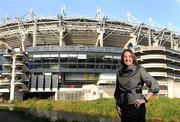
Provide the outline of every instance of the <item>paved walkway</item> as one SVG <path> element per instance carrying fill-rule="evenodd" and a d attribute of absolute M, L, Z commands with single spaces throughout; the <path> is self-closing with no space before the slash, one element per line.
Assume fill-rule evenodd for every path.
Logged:
<path fill-rule="evenodd" d="M 0 122 L 32 122 L 29 120 L 27 120 L 23 118 L 21 118 L 18 116 L 10 112 L 2 111 L 0 109 Z"/>

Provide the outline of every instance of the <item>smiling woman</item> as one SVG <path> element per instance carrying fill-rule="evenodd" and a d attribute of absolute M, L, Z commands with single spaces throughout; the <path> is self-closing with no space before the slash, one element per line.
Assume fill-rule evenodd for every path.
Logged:
<path fill-rule="evenodd" d="M 122 53 L 121 62 L 121 67 L 119 71 L 117 72 L 117 76 L 116 87 L 115 91 L 114 96 L 116 100 L 116 108 L 118 113 L 120 117 L 122 122 L 143 122 L 147 121 L 145 119 L 146 110 L 145 103 L 149 101 L 147 100 L 154 94 L 159 92 L 159 86 L 155 79 L 148 74 L 143 67 L 139 66 L 135 55 L 132 50 L 128 49 L 127 49 Z M 146 84 L 149 89 L 149 90 L 146 96 L 145 97 L 142 93 L 142 90 L 144 83 Z"/>
<path fill-rule="evenodd" d="M 130 51 L 125 51 L 124 53 L 123 60 L 120 61 L 126 65 L 126 66 L 134 64 L 137 65 L 137 61 L 134 53 L 128 52 Z"/>

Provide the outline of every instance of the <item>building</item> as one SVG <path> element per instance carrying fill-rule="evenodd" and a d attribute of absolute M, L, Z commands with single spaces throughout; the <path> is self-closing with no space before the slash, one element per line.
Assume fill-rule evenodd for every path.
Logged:
<path fill-rule="evenodd" d="M 91 100 L 106 97 L 113 97 L 114 87 L 115 89 L 116 73 L 120 65 L 121 55 L 124 48 L 132 48 L 135 52 L 138 58 L 140 64 L 144 66 L 151 75 L 156 78 L 159 83 L 161 88 L 160 95 L 165 95 L 171 98 L 180 97 L 180 34 L 169 29 L 158 28 L 142 23 L 133 23 L 129 21 L 120 21 L 108 19 L 107 17 L 68 17 L 63 15 L 59 15 L 56 17 L 36 17 L 32 12 L 27 14 L 31 14 L 31 18 L 24 19 L 18 18 L 12 22 L 4 21 L 0 27 L 0 77 L 0 98 L 13 100 L 18 99 L 25 99 L 32 97 L 47 98 L 54 95 L 55 100 Z M 147 92 L 145 87 L 143 93 Z"/>

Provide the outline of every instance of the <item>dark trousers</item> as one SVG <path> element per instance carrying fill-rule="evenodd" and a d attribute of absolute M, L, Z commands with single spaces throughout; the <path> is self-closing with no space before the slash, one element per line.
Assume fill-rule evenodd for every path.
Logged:
<path fill-rule="evenodd" d="M 130 104 L 132 105 L 119 105 L 120 109 L 121 107 L 121 112 L 122 116 L 119 118 L 121 118 L 121 122 L 146 122 L 145 117 L 146 113 L 146 109 L 145 104 L 141 104 L 139 108 L 136 108 L 134 104 Z"/>

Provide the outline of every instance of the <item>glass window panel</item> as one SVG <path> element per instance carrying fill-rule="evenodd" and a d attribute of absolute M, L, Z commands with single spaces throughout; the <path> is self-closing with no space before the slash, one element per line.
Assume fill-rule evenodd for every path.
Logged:
<path fill-rule="evenodd" d="M 69 64 L 69 68 L 77 68 L 77 64 Z"/>
<path fill-rule="evenodd" d="M 60 54 L 60 57 L 68 57 L 68 54 Z"/>
<path fill-rule="evenodd" d="M 104 65 L 104 69 L 111 69 L 111 65 Z"/>
<path fill-rule="evenodd" d="M 52 55 L 48 54 L 42 54 L 42 57 L 50 57 Z"/>
<path fill-rule="evenodd" d="M 85 54 L 78 54 L 78 59 L 86 59 L 87 57 L 87 55 Z"/>
<path fill-rule="evenodd" d="M 76 63 L 77 61 L 77 57 L 69 57 L 69 62 L 73 62 Z"/>
<path fill-rule="evenodd" d="M 51 54 L 51 57 L 59 57 L 59 54 Z"/>
<path fill-rule="evenodd" d="M 86 65 L 84 64 L 78 64 L 78 68 L 86 68 Z"/>
<path fill-rule="evenodd" d="M 105 58 L 104 61 L 106 63 L 110 63 L 111 64 L 112 63 L 112 59 L 108 58 Z"/>
<path fill-rule="evenodd" d="M 42 63 L 50 63 L 51 61 L 51 59 L 49 58 L 42 58 Z"/>
<path fill-rule="evenodd" d="M 87 64 L 87 68 L 91 68 L 94 69 L 95 65 L 93 64 Z"/>
<path fill-rule="evenodd" d="M 113 59 L 119 59 L 120 61 L 121 57 L 122 56 L 113 56 Z"/>
<path fill-rule="evenodd" d="M 68 61 L 68 57 L 61 57 L 60 60 L 61 63 L 67 63 Z"/>
<path fill-rule="evenodd" d="M 96 69 L 103 69 L 103 64 L 96 64 Z"/>
<path fill-rule="evenodd" d="M 34 61 L 32 62 L 37 63 L 41 63 L 41 58 L 37 58 L 39 59 L 33 59 Z"/>
<path fill-rule="evenodd" d="M 115 65 L 113 65 L 112 68 L 114 70 L 116 70 L 118 67 Z"/>
<path fill-rule="evenodd" d="M 96 63 L 103 63 L 104 61 L 104 54 L 96 54 Z"/>
<path fill-rule="evenodd" d="M 50 64 L 43 64 L 42 67 L 44 69 L 50 69 Z"/>
<path fill-rule="evenodd" d="M 69 67 L 68 64 L 60 64 L 60 68 L 68 68 Z"/>
<path fill-rule="evenodd" d="M 51 59 L 51 63 L 58 63 L 59 62 L 59 58 L 55 57 L 54 57 L 52 58 Z"/>
<path fill-rule="evenodd" d="M 39 69 L 42 68 L 41 65 L 42 64 L 35 64 L 37 65 L 33 65 L 34 70 L 35 69 Z"/>
<path fill-rule="evenodd" d="M 78 59 L 78 63 L 86 63 L 86 59 Z"/>
<path fill-rule="evenodd" d="M 33 58 L 37 58 L 41 57 L 41 54 L 35 54 L 34 53 Z"/>
<path fill-rule="evenodd" d="M 69 54 L 69 57 L 77 57 L 77 54 Z"/>
<path fill-rule="evenodd" d="M 52 64 L 50 65 L 51 69 L 59 69 L 59 64 Z"/>
<path fill-rule="evenodd" d="M 113 59 L 113 64 L 119 64 L 117 63 L 121 60 L 115 59 Z"/>
<path fill-rule="evenodd" d="M 106 55 L 103 57 L 112 59 L 112 56 L 110 55 Z"/>

